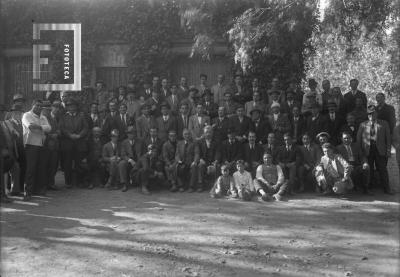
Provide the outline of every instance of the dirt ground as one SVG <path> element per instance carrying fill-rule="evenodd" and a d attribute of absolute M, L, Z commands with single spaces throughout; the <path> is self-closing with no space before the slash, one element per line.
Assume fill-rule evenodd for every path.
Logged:
<path fill-rule="evenodd" d="M 125 193 L 97 188 L 93 190 L 80 189 L 64 190 L 49 193 L 47 197 L 35 197 L 29 202 L 23 202 L 17 198 L 14 203 L 1 205 L 1 277 L 14 276 L 108 276 L 112 277 L 141 276 L 340 276 L 399 276 L 400 269 L 399 248 L 399 195 L 387 196 L 378 191 L 372 196 L 353 195 L 348 198 L 324 198 L 309 194 L 298 194 L 287 202 L 245 202 L 223 199 L 217 200 L 209 198 L 208 193 L 172 193 L 164 191 L 145 196 L 132 189 Z"/>

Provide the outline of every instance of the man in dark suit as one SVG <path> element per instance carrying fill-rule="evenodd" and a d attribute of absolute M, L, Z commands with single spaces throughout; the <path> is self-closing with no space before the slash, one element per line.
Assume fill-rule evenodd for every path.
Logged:
<path fill-rule="evenodd" d="M 252 120 L 250 128 L 252 130 L 256 133 L 256 143 L 263 144 L 267 141 L 267 137 L 268 135 L 272 130 L 271 126 L 270 126 L 268 121 L 261 118 L 262 112 L 259 108 L 255 108 L 254 109 L 250 111 L 251 119 Z"/>
<path fill-rule="evenodd" d="M 139 92 L 139 98 L 144 98 L 142 99 L 146 100 L 152 97 L 152 92 L 151 83 L 149 81 L 145 81 L 143 85 L 143 89 Z"/>
<path fill-rule="evenodd" d="M 230 126 L 230 122 L 225 113 L 225 108 L 222 106 L 218 108 L 218 115 L 217 117 L 213 119 L 211 123 L 213 128 L 214 134 L 214 138 L 219 144 L 227 139 L 227 132 Z"/>
<path fill-rule="evenodd" d="M 93 102 L 90 106 L 90 112 L 88 115 L 88 124 L 89 130 L 91 130 L 95 127 L 100 127 L 101 129 L 103 125 L 104 117 L 98 113 L 98 104 L 97 102 Z"/>
<path fill-rule="evenodd" d="M 150 134 L 150 127 L 153 126 L 157 126 L 155 118 L 151 115 L 150 114 L 150 109 L 148 105 L 144 104 L 141 109 L 142 110 L 142 114 L 136 121 L 136 125 L 137 135 L 139 139 L 144 140 L 149 138 Z"/>
<path fill-rule="evenodd" d="M 279 146 L 276 141 L 274 132 L 270 132 L 267 137 L 267 141 L 265 145 L 263 147 L 264 153 L 270 153 L 272 156 L 272 163 L 276 165 L 277 163 L 277 157 L 279 149 Z"/>
<path fill-rule="evenodd" d="M 214 103 L 211 97 L 211 90 L 207 88 L 204 92 L 203 99 L 203 104 L 204 114 L 210 117 L 210 121 L 211 120 L 217 116 L 218 104 Z"/>
<path fill-rule="evenodd" d="M 292 109 L 292 113 L 290 117 L 289 118 L 290 123 L 292 128 L 291 133 L 293 140 L 294 143 L 298 144 L 302 144 L 302 136 L 303 134 L 306 130 L 306 120 L 302 114 L 301 115 L 301 111 L 300 106 L 295 105 Z"/>
<path fill-rule="evenodd" d="M 247 135 L 249 131 L 252 124 L 250 118 L 246 117 L 244 113 L 244 107 L 240 105 L 238 105 L 236 111 L 236 115 L 230 118 L 230 128 L 233 128 L 235 132 L 237 140 L 242 143 L 246 141 L 247 139 Z"/>
<path fill-rule="evenodd" d="M 337 104 L 334 102 L 328 102 L 327 105 L 328 112 L 326 116 L 327 120 L 327 130 L 331 137 L 331 141 L 330 142 L 335 146 L 339 144 L 340 143 L 339 136 L 340 136 L 339 131 L 344 122 L 342 115 L 341 115 L 336 112 L 337 108 Z"/>
<path fill-rule="evenodd" d="M 281 112 L 287 114 L 289 118 L 293 117 L 292 111 L 295 106 L 299 106 L 301 104 L 295 100 L 295 92 L 290 90 L 286 92 L 286 101 L 282 102 L 281 105 L 280 110 L 281 108 Z"/>
<path fill-rule="evenodd" d="M 177 122 L 174 116 L 170 115 L 169 105 L 165 102 L 161 104 L 161 116 L 156 119 L 158 130 L 158 135 L 161 141 L 163 142 L 167 141 L 169 131 L 172 130 L 177 131 Z"/>
<path fill-rule="evenodd" d="M 122 159 L 118 165 L 120 176 L 121 183 L 123 184 L 122 189 L 123 192 L 127 191 L 130 183 L 138 183 L 138 162 L 140 157 L 146 152 L 146 148 L 143 142 L 139 139 L 137 137 L 135 128 L 133 126 L 129 126 L 127 130 L 127 138 L 121 142 L 121 157 Z"/>
<path fill-rule="evenodd" d="M 121 141 L 127 138 L 126 132 L 128 127 L 134 124 L 134 122 L 133 118 L 130 118 L 128 113 L 127 112 L 127 106 L 125 103 L 121 103 L 119 107 L 119 113 L 117 117 L 116 116 L 116 121 L 115 121 L 117 129 L 119 130 L 119 137 L 120 141 Z"/>
<path fill-rule="evenodd" d="M 178 140 L 182 140 L 184 138 L 182 137 L 183 131 L 184 129 L 188 129 L 189 123 L 189 111 L 188 104 L 186 103 L 181 103 L 180 105 L 179 114 L 176 118 L 177 122 L 177 134 Z"/>
<path fill-rule="evenodd" d="M 377 119 L 384 120 L 388 122 L 390 133 L 393 134 L 393 130 L 395 126 L 396 122 L 395 114 L 395 110 L 393 106 L 386 103 L 385 100 L 385 95 L 382 93 L 378 93 L 376 96 L 377 105 L 376 107 L 377 115 Z"/>
<path fill-rule="evenodd" d="M 369 120 L 362 123 L 361 124 L 358 130 L 357 137 L 357 143 L 359 143 L 364 153 L 367 157 L 371 173 L 370 180 L 373 178 L 373 168 L 376 167 L 381 185 L 386 194 L 393 194 L 389 184 L 389 180 L 387 166 L 388 158 L 391 154 L 391 137 L 388 123 L 385 121 L 377 119 L 376 107 L 373 105 L 368 106 L 368 116 Z"/>
<path fill-rule="evenodd" d="M 181 98 L 178 94 L 178 90 L 176 85 L 174 84 L 172 85 L 171 86 L 171 94 L 166 98 L 165 102 L 169 105 L 171 113 L 175 117 L 179 115 L 179 107 L 181 99 Z"/>
<path fill-rule="evenodd" d="M 176 178 L 176 168 L 175 157 L 177 145 L 176 139 L 177 137 L 176 130 L 172 129 L 170 129 L 168 133 L 168 140 L 163 144 L 162 149 L 162 160 L 164 165 L 164 169 L 166 174 L 167 179 L 171 186 L 170 188 L 171 192 L 175 192 L 178 190 Z"/>
<path fill-rule="evenodd" d="M 346 113 L 352 112 L 355 107 L 355 99 L 357 98 L 361 98 L 363 103 L 363 107 L 366 108 L 367 106 L 367 98 L 365 93 L 359 90 L 358 91 L 358 87 L 359 81 L 356 79 L 352 79 L 351 81 L 350 79 L 350 84 L 351 90 L 345 94 L 344 95 L 344 101 L 345 109 Z"/>
<path fill-rule="evenodd" d="M 86 138 L 88 130 L 88 124 L 83 114 L 77 112 L 77 103 L 71 99 L 67 104 L 67 111 L 60 121 L 59 126 L 61 132 L 60 141 L 60 149 L 62 152 L 64 172 L 65 182 L 67 188 L 70 188 L 75 185 L 76 185 L 78 172 L 82 172 L 81 166 L 81 162 L 84 157 L 87 150 Z"/>
<path fill-rule="evenodd" d="M 300 158 L 301 158 L 298 147 L 295 145 L 293 145 L 293 140 L 289 133 L 285 133 L 284 136 L 284 141 L 285 145 L 279 148 L 277 158 L 279 166 L 282 168 L 285 178 L 288 179 L 288 193 L 293 193 L 295 183 L 297 166 L 300 164 Z"/>
<path fill-rule="evenodd" d="M 186 184 L 187 179 L 189 179 L 189 184 L 188 186 L 193 192 L 196 187 L 197 169 L 197 165 L 196 161 L 199 160 L 198 154 L 198 148 L 191 138 L 190 132 L 186 127 L 182 133 L 183 140 L 178 141 L 176 151 L 175 158 L 177 170 L 177 184 L 180 192 L 184 192 L 187 188 Z"/>
<path fill-rule="evenodd" d="M 163 142 L 158 136 L 158 130 L 157 126 L 151 126 L 149 132 L 149 137 L 146 139 L 144 141 L 146 147 L 150 145 L 151 144 L 156 151 L 156 155 L 158 159 L 160 159 L 162 151 L 162 148 Z"/>
<path fill-rule="evenodd" d="M 185 76 L 184 78 L 183 75 L 180 79 L 180 83 L 178 89 L 178 96 L 182 99 L 184 99 L 188 97 L 189 92 L 189 88 L 187 84 L 187 80 Z M 182 136 L 180 135 L 178 134 L 178 136 Z"/>
<path fill-rule="evenodd" d="M 312 106 L 312 113 L 307 120 L 307 129 L 309 133 L 311 138 L 313 139 L 317 136 L 316 135 L 322 132 L 327 132 L 328 130 L 328 125 L 327 118 L 321 114 L 320 113 L 320 107 L 318 104 L 314 103 Z"/>
<path fill-rule="evenodd" d="M 356 124 L 355 117 L 353 113 L 348 113 L 346 117 L 346 123 L 341 126 L 339 131 L 339 135 L 340 135 L 345 132 L 351 135 L 352 139 L 353 142 L 357 142 L 357 135 L 358 127 Z"/>
<path fill-rule="evenodd" d="M 152 93 L 152 97 L 146 100 L 145 104 L 149 106 L 150 108 L 150 114 L 156 117 L 160 116 L 160 105 L 162 101 L 161 100 L 158 91 L 153 90 Z"/>
<path fill-rule="evenodd" d="M 302 145 L 299 146 L 299 150 L 301 157 L 301 162 L 297 169 L 297 174 L 300 182 L 300 186 L 298 191 L 301 192 L 305 189 L 307 184 L 309 185 L 308 188 L 314 190 L 316 186 L 315 177 L 314 179 L 313 172 L 314 168 L 319 160 L 318 159 L 318 147 L 314 144 L 311 143 L 311 139 L 309 133 L 304 133 L 302 136 Z"/>
<path fill-rule="evenodd" d="M 336 147 L 337 153 L 339 154 L 352 166 L 350 175 L 353 182 L 357 187 L 362 189 L 365 194 L 370 194 L 368 187 L 369 183 L 370 175 L 370 169 L 366 158 L 364 154 L 358 144 L 352 142 L 352 136 L 348 133 L 344 132 L 342 135 L 342 143 Z"/>
<path fill-rule="evenodd" d="M 197 144 L 199 156 L 196 162 L 198 165 L 198 181 L 197 192 L 202 192 L 205 187 L 204 183 L 207 176 L 210 180 L 210 183 L 213 184 L 216 178 L 216 170 L 218 163 L 220 159 L 220 151 L 219 146 L 213 138 L 213 132 L 211 126 L 205 126 L 204 129 L 204 135 L 202 139 L 198 140 Z M 188 192 L 191 192 L 190 188 Z"/>
<path fill-rule="evenodd" d="M 161 86 L 159 94 L 159 98 L 161 102 L 167 101 L 166 100 L 171 94 L 168 84 L 168 80 L 167 78 L 163 78 L 161 81 Z"/>
<path fill-rule="evenodd" d="M 283 134 L 284 134 L 291 131 L 291 127 L 289 119 L 287 115 L 280 112 L 280 104 L 278 103 L 273 103 L 271 106 L 271 112 L 273 113 L 268 116 L 269 122 L 273 132 L 275 133 L 275 138 L 277 142 L 277 143 L 282 144 L 283 142 Z"/>
<path fill-rule="evenodd" d="M 106 173 L 105 164 L 102 157 L 103 146 L 103 142 L 101 140 L 101 127 L 94 127 L 91 134 L 88 145 L 88 152 L 87 159 L 89 178 L 89 189 L 93 189 L 96 185 L 97 186 L 103 187 L 105 182 Z"/>
<path fill-rule="evenodd" d="M 108 104 L 109 112 L 105 115 L 102 129 L 103 141 L 109 141 L 111 132 L 114 129 L 119 129 L 119 126 L 117 122 L 118 118 L 117 104 L 115 102 L 111 102 Z"/>
<path fill-rule="evenodd" d="M 103 146 L 102 153 L 102 158 L 106 165 L 107 170 L 109 174 L 108 180 L 105 186 L 108 190 L 117 190 L 119 183 L 119 173 L 118 168 L 119 164 L 122 160 L 121 153 L 121 146 L 119 142 L 119 133 L 117 129 L 113 129 L 110 134 L 111 140 Z"/>
<path fill-rule="evenodd" d="M 227 165 L 229 169 L 230 174 L 231 174 L 236 171 L 236 161 L 244 159 L 243 158 L 243 144 L 237 141 L 235 137 L 235 133 L 233 129 L 229 129 L 227 133 L 228 133 L 228 139 L 221 143 L 221 163 Z"/>
<path fill-rule="evenodd" d="M 151 144 L 147 146 L 147 151 L 139 160 L 138 166 L 139 168 L 139 183 L 141 186 L 141 192 L 146 195 L 150 195 L 149 187 L 150 183 L 159 184 L 163 185 L 164 181 L 164 177 L 162 164 L 157 156 L 157 149 Z"/>
<path fill-rule="evenodd" d="M 256 170 L 258 166 L 262 163 L 263 148 L 261 145 L 256 143 L 256 135 L 254 131 L 249 131 L 248 136 L 248 143 L 245 143 L 243 147 L 243 156 L 245 163 L 245 169 L 251 173 L 253 178 L 255 178 Z"/>
<path fill-rule="evenodd" d="M 234 82 L 231 87 L 232 95 L 234 101 L 242 106 L 244 106 L 246 102 L 250 100 L 250 95 L 248 91 L 243 84 L 243 82 L 242 75 L 236 74 L 234 78 Z"/>

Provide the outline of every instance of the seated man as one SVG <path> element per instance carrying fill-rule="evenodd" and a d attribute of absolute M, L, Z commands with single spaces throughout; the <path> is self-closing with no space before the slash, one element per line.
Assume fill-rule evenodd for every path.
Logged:
<path fill-rule="evenodd" d="M 300 192 L 304 191 L 306 185 L 309 185 L 309 188 L 315 190 L 315 180 L 312 175 L 313 171 L 318 159 L 318 146 L 311 143 L 311 136 L 307 133 L 302 134 L 302 141 L 303 145 L 299 146 L 299 151 L 301 155 L 301 161 L 299 167 L 297 168 L 297 172 L 300 183 L 300 187 L 298 191 Z"/>
<path fill-rule="evenodd" d="M 281 201 L 284 194 L 288 187 L 287 180 L 286 182 L 281 167 L 272 163 L 272 157 L 271 153 L 264 153 L 263 158 L 264 163 L 258 166 L 256 173 L 256 177 L 254 181 L 254 187 L 256 192 L 261 195 L 263 201 L 268 201 L 274 199 L 278 201 Z"/>
<path fill-rule="evenodd" d="M 105 168 L 105 164 L 103 160 L 102 153 L 103 144 L 101 140 L 101 128 L 96 126 L 92 130 L 92 135 L 89 144 L 89 150 L 87 158 L 89 177 L 89 189 L 93 189 L 96 185 L 97 186 L 103 187 L 106 175 Z"/>
<path fill-rule="evenodd" d="M 127 134 L 128 138 L 121 142 L 121 153 L 122 159 L 119 165 L 119 173 L 122 185 L 123 183 L 122 190 L 124 192 L 126 192 L 131 182 L 138 184 L 138 162 L 140 157 L 146 152 L 144 144 L 141 140 L 137 138 L 137 134 L 135 129 L 133 126 L 129 126 L 127 130 Z"/>
<path fill-rule="evenodd" d="M 368 188 L 369 181 L 370 177 L 370 171 L 369 167 L 368 162 L 365 156 L 358 145 L 358 144 L 352 142 L 352 137 L 350 133 L 344 132 L 342 135 L 342 143 L 336 147 L 337 153 L 341 155 L 352 167 L 350 176 L 353 182 L 357 188 L 361 188 L 365 194 L 371 194 Z"/>
<path fill-rule="evenodd" d="M 293 145 L 293 141 L 291 135 L 288 133 L 284 133 L 284 141 L 285 145 L 280 147 L 278 151 L 278 155 L 277 158 L 278 162 L 284 173 L 285 179 L 289 180 L 288 184 L 289 188 L 288 193 L 293 193 L 295 183 L 297 166 L 300 162 L 300 154 L 298 149 L 296 145 Z"/>
<path fill-rule="evenodd" d="M 198 157 L 198 150 L 195 143 L 191 139 L 191 132 L 187 129 L 183 129 L 183 139 L 177 143 L 176 152 L 175 156 L 177 176 L 177 184 L 180 192 L 184 192 L 186 188 L 185 184 L 188 176 L 190 180 L 189 183 L 189 187 L 193 192 L 196 184 L 197 170 L 197 164 L 195 161 L 197 155 Z"/>
<path fill-rule="evenodd" d="M 227 134 L 228 132 L 228 140 L 222 142 L 221 149 L 221 163 L 227 165 L 229 170 L 231 174 L 236 170 L 236 161 L 242 159 L 243 153 L 243 144 L 236 140 L 235 133 L 234 129 L 229 128 Z"/>
<path fill-rule="evenodd" d="M 263 148 L 260 144 L 256 144 L 256 135 L 254 131 L 249 131 L 248 136 L 248 143 L 246 143 L 243 147 L 243 156 L 245 164 L 245 169 L 251 173 L 254 178 L 256 174 L 256 170 L 262 159 Z"/>
<path fill-rule="evenodd" d="M 164 163 L 164 167 L 167 179 L 171 186 L 170 190 L 172 191 L 170 192 L 175 192 L 178 190 L 176 182 L 176 170 L 175 157 L 177 145 L 176 139 L 177 135 L 175 130 L 169 130 L 168 136 L 168 140 L 163 144 L 162 149 L 162 158 Z"/>
<path fill-rule="evenodd" d="M 239 159 L 236 163 L 237 171 L 233 173 L 233 176 L 235 184 L 239 199 L 246 201 L 250 201 L 254 192 L 253 181 L 251 174 L 247 171 L 245 170 L 244 161 Z"/>
<path fill-rule="evenodd" d="M 210 180 L 211 178 L 210 183 L 214 183 L 216 176 L 216 169 L 218 162 L 220 159 L 220 151 L 217 144 L 213 138 L 213 131 L 211 126 L 205 126 L 204 129 L 204 138 L 200 139 L 197 143 L 198 151 L 197 161 L 198 167 L 198 183 L 197 192 L 202 192 L 205 185 L 205 179 L 207 176 Z M 191 192 L 190 188 L 188 192 Z"/>
<path fill-rule="evenodd" d="M 328 195 L 334 192 L 338 194 L 342 194 L 349 190 L 353 188 L 353 184 L 350 177 L 350 166 L 343 157 L 334 153 L 333 146 L 329 143 L 325 143 L 321 146 L 324 154 L 321 158 L 315 170 L 315 175 L 318 185 L 318 186 L 324 195 Z"/>
<path fill-rule="evenodd" d="M 164 178 L 162 164 L 157 157 L 157 151 L 155 146 L 150 143 L 147 147 L 148 152 L 143 155 L 139 160 L 139 165 L 138 163 L 139 171 L 139 182 L 141 185 L 141 191 L 143 194 L 150 195 L 149 189 L 148 189 L 150 182 L 161 184 L 163 184 Z"/>
<path fill-rule="evenodd" d="M 107 143 L 103 146 L 102 155 L 103 160 L 106 164 L 106 167 L 109 173 L 109 177 L 105 187 L 110 190 L 114 190 L 118 189 L 119 174 L 118 169 L 118 165 L 122 159 L 121 156 L 121 148 L 118 142 L 119 137 L 119 133 L 117 129 L 113 129 L 111 132 L 111 141 Z"/>

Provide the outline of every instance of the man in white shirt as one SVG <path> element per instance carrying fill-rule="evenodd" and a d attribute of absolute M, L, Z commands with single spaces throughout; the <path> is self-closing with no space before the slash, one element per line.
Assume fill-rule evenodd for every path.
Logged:
<path fill-rule="evenodd" d="M 51 132 L 51 128 L 45 116 L 41 116 L 42 102 L 41 100 L 33 100 L 31 111 L 25 112 L 22 118 L 23 132 L 23 141 L 25 146 L 25 150 L 27 163 L 26 176 L 26 180 L 24 188 L 24 201 L 29 201 L 34 190 L 43 195 L 46 189 L 40 186 L 46 182 L 42 182 L 45 173 L 44 170 L 43 159 L 40 159 L 47 132 Z"/>

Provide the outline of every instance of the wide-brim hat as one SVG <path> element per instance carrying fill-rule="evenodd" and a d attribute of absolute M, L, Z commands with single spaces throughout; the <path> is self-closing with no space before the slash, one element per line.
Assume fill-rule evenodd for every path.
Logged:
<path fill-rule="evenodd" d="M 316 139 L 319 140 L 320 137 L 324 137 L 324 136 L 328 138 L 329 140 L 330 138 L 330 137 L 329 133 L 325 132 L 321 132 L 316 135 Z"/>
<path fill-rule="evenodd" d="M 328 142 L 326 144 L 325 142 L 322 146 L 323 149 L 333 149 L 334 148 L 332 144 Z"/>
<path fill-rule="evenodd" d="M 250 111 L 250 115 L 254 114 L 253 113 L 253 112 L 257 112 L 261 113 L 262 112 L 260 108 L 256 107 L 255 107 Z"/>
<path fill-rule="evenodd" d="M 18 94 L 13 95 L 13 99 L 14 103 L 16 101 L 26 101 L 25 97 L 21 94 L 18 93 Z"/>

